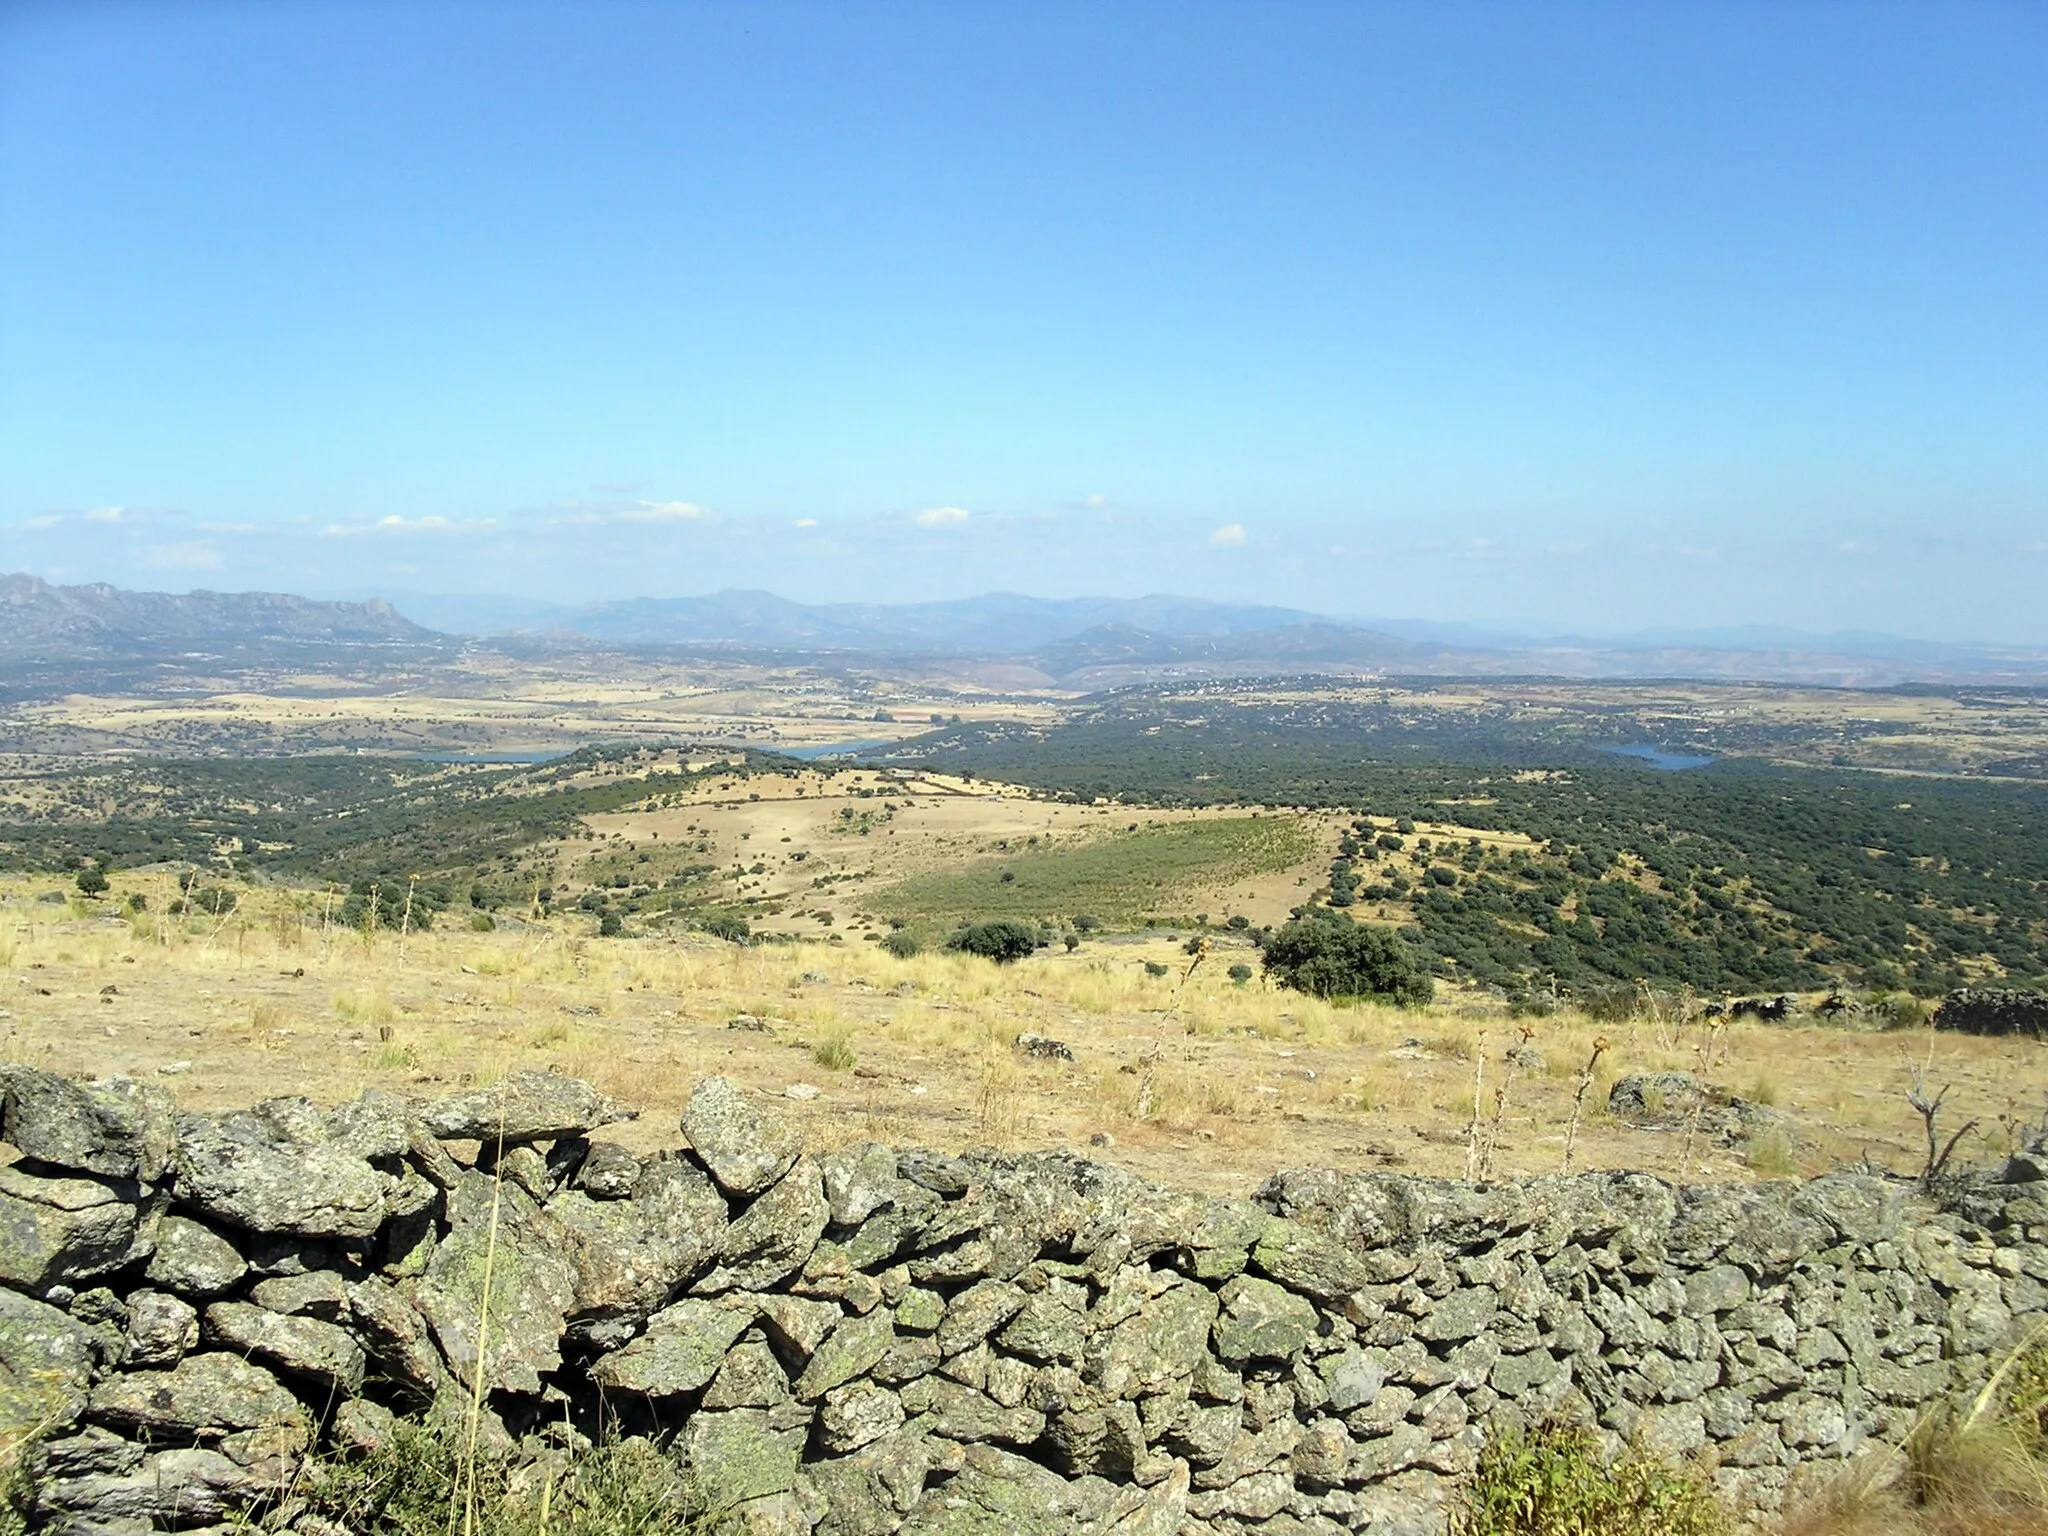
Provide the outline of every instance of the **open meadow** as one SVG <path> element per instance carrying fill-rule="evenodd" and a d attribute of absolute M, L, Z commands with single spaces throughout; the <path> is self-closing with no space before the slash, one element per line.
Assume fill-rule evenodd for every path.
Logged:
<path fill-rule="evenodd" d="M 1634 1017 L 1593 1019 L 1570 1010 L 1517 1020 L 1493 1001 L 1446 992 L 1427 1010 L 1337 1005 L 1268 986 L 1244 937 L 1219 927 L 1191 975 L 1182 931 L 1091 938 L 1006 966 L 947 952 L 897 959 L 871 943 L 798 942 L 744 948 L 696 934 L 600 940 L 578 918 L 400 934 L 339 927 L 311 892 L 253 891 L 225 917 L 122 913 L 120 897 L 166 885 L 147 874 L 121 876 L 104 902 L 40 900 L 51 880 L 8 880 L 0 891 L 0 1053 L 65 1072 L 162 1077 L 191 1108 L 223 1107 L 283 1093 L 334 1101 L 369 1085 L 428 1096 L 526 1067 L 580 1075 L 645 1111 L 616 1135 L 630 1145 L 663 1145 L 694 1082 L 715 1072 L 783 1101 L 818 1146 L 866 1138 L 944 1148 L 1078 1148 L 1160 1180 L 1242 1193 L 1282 1166 L 1382 1167 L 1456 1176 L 1468 1170 L 1476 1086 L 1489 1174 L 1514 1177 L 1559 1169 L 1582 1070 L 1602 1036 L 1574 1152 L 1575 1167 L 1639 1168 L 1674 1178 L 1761 1179 L 1870 1161 L 1914 1173 L 1923 1159 L 1922 1125 L 1904 1098 L 1916 1064 L 1931 1085 L 1952 1085 L 1943 1128 L 1979 1122 L 1961 1156 L 1990 1157 L 2048 1104 L 2048 1053 L 2039 1042 L 1836 1025 L 1683 1022 L 1652 1005 Z M 1633 1126 L 1607 1112 L 1609 1085 L 1632 1071 L 1700 1071 L 1773 1114 L 1749 1137 Z M 1016 1044 L 1033 1033 L 1064 1042 L 1074 1059 L 1040 1059 Z"/>

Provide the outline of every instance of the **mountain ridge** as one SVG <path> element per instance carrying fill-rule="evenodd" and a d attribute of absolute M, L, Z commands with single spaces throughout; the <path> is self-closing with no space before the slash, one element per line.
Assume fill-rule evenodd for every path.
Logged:
<path fill-rule="evenodd" d="M 414 646 L 444 642 L 446 638 L 413 622 L 386 601 L 331 602 L 272 592 L 219 593 L 201 589 L 182 594 L 127 590 L 103 582 L 62 587 L 26 573 L 0 574 L 0 656 L 10 660 L 139 656 L 179 645 L 210 651 L 259 644 L 338 646 Z"/>

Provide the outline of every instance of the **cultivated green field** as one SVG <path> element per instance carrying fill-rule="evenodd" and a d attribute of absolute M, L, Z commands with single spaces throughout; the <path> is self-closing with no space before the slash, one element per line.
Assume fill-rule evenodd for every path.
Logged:
<path fill-rule="evenodd" d="M 953 869 L 913 877 L 875 893 L 867 904 L 880 914 L 921 929 L 940 930 L 962 920 L 1067 921 L 1077 915 L 1088 915 L 1113 928 L 1139 925 L 1145 918 L 1186 916 L 1173 902 L 1174 893 L 1205 885 L 1235 883 L 1285 871 L 1311 855 L 1311 831 L 1295 817 L 1248 816 L 1141 827 L 1075 847 L 1023 845 L 993 857 L 980 858 Z"/>

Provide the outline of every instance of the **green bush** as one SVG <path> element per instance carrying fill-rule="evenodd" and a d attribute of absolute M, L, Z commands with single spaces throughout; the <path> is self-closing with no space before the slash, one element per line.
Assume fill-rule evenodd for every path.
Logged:
<path fill-rule="evenodd" d="M 703 932 L 730 942 L 743 945 L 749 943 L 752 937 L 750 928 L 746 920 L 735 915 L 721 913 L 708 915 L 700 920 L 699 926 Z"/>
<path fill-rule="evenodd" d="M 1170 967 L 1163 963 L 1149 960 L 1144 963 L 1144 968 L 1148 976 L 1159 978 L 1167 976 L 1170 971 Z"/>
<path fill-rule="evenodd" d="M 914 957 L 922 951 L 922 944 L 916 936 L 906 930 L 897 929 L 881 940 L 882 946 L 886 952 L 896 958 L 906 960 Z"/>
<path fill-rule="evenodd" d="M 79 871 L 75 878 L 76 887 L 86 897 L 96 897 L 106 893 L 110 883 L 105 873 L 95 865 L 88 865 Z"/>
<path fill-rule="evenodd" d="M 599 917 L 598 936 L 608 938 L 621 937 L 624 933 L 624 924 L 621 915 L 615 911 L 606 910 Z"/>
<path fill-rule="evenodd" d="M 1235 984 L 1241 986 L 1246 984 L 1252 979 L 1254 972 L 1250 965 L 1240 962 L 1230 965 L 1227 974 L 1229 979 Z"/>
<path fill-rule="evenodd" d="M 1485 1446 L 1474 1478 L 1450 1521 L 1451 1536 L 1721 1536 L 1734 1530 L 1730 1517 L 1698 1480 L 1649 1457 L 1631 1451 L 1605 1466 L 1598 1458 L 1598 1442 L 1588 1430 L 1550 1424 L 1524 1434 L 1505 1434 Z"/>
<path fill-rule="evenodd" d="M 1339 913 L 1311 908 L 1267 939 L 1262 956 L 1267 973 L 1282 986 L 1320 997 L 1362 997 L 1383 999 L 1407 1006 L 1425 1005 L 1433 996 L 1433 983 L 1428 973 L 1396 935 L 1386 929 L 1359 924 Z"/>
<path fill-rule="evenodd" d="M 835 1072 L 849 1070 L 857 1063 L 857 1056 L 846 1034 L 836 1032 L 825 1036 L 813 1049 L 813 1059 L 819 1066 Z"/>
<path fill-rule="evenodd" d="M 1038 943 L 1036 930 L 1011 919 L 969 925 L 948 938 L 946 947 L 950 950 L 976 955 L 1000 964 L 1009 963 L 1034 953 Z"/>

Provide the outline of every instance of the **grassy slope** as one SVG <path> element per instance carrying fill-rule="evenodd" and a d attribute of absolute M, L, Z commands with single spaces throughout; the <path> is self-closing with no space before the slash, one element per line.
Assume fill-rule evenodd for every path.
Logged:
<path fill-rule="evenodd" d="M 868 903 L 881 914 L 927 928 L 946 927 L 958 920 L 1064 921 L 1083 913 L 1112 926 L 1131 926 L 1150 916 L 1180 916 L 1192 888 L 1282 871 L 1311 855 L 1311 839 L 1306 827 L 1291 818 L 1246 817 L 1154 826 L 1120 833 L 1080 847 L 1026 848 L 1017 853 L 976 860 L 952 870 L 911 878 L 875 894 Z"/>

